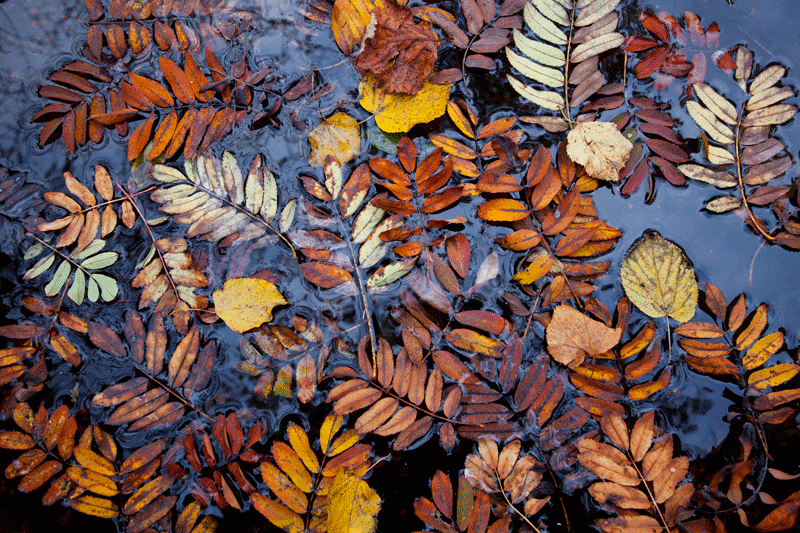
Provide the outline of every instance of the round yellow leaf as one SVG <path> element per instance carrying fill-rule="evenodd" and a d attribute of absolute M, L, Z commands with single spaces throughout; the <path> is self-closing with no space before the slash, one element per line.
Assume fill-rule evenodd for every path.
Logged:
<path fill-rule="evenodd" d="M 311 146 L 311 152 L 308 163 L 313 166 L 324 166 L 326 157 L 330 155 L 337 159 L 341 165 L 360 154 L 360 126 L 354 118 L 342 112 L 338 112 L 324 121 L 309 134 L 309 142 Z"/>
<path fill-rule="evenodd" d="M 241 333 L 259 326 L 264 323 L 272 320 L 272 309 L 277 306 L 288 304 L 273 283 L 261 279 L 251 278 L 234 278 L 226 281 L 222 289 L 213 292 L 213 298 L 217 314 L 232 330 Z"/>
<path fill-rule="evenodd" d="M 363 78 L 359 87 L 360 97 L 360 104 L 369 112 L 374 114 L 377 126 L 386 133 L 404 133 L 409 131 L 414 125 L 428 122 L 445 114 L 450 89 L 453 84 L 439 85 L 425 81 L 422 88 L 417 94 L 413 95 L 386 93 L 376 87 L 376 76 L 368 75 Z"/>
<path fill-rule="evenodd" d="M 668 316 L 680 322 L 687 322 L 695 315 L 698 297 L 698 288 L 696 278 L 691 263 L 678 246 L 662 237 L 656 232 L 650 232 L 631 249 L 623 260 L 621 266 L 621 278 L 623 287 L 628 298 L 645 314 L 653 318 Z"/>

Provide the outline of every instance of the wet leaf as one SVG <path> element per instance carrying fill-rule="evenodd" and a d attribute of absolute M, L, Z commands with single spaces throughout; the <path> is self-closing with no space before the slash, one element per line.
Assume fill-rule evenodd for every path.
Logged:
<path fill-rule="evenodd" d="M 328 509 L 327 528 L 330 533 L 371 533 L 375 531 L 377 526 L 376 517 L 381 507 L 381 499 L 373 489 L 359 477 L 345 470 L 340 470 L 334 478 L 330 491 Z"/>
<path fill-rule="evenodd" d="M 309 134 L 309 143 L 311 147 L 311 154 L 309 158 L 309 164 L 313 166 L 324 166 L 327 156 L 333 156 L 342 165 L 359 155 L 361 142 L 360 133 L 360 125 L 355 119 L 346 113 L 338 112 L 326 119 Z"/>
<path fill-rule="evenodd" d="M 273 283 L 261 279 L 251 278 L 237 278 L 227 280 L 222 289 L 215 291 L 213 295 L 216 312 L 231 329 L 239 333 L 247 331 L 272 320 L 272 309 L 277 306 L 288 304 Z"/>
<path fill-rule="evenodd" d="M 388 133 L 407 132 L 415 125 L 425 123 L 442 116 L 445 112 L 451 85 L 438 85 L 425 81 L 419 91 L 413 95 L 395 94 L 386 92 L 377 87 L 377 78 L 369 74 L 361 82 L 359 89 L 361 106 L 369 112 L 374 114 L 376 123 L 381 130 Z"/>
<path fill-rule="evenodd" d="M 626 164 L 633 145 L 626 137 L 621 134 L 613 123 L 601 122 L 579 123 L 568 135 L 567 154 L 572 161 L 582 165 L 590 176 L 600 179 L 617 182 L 620 178 L 619 172 Z"/>
<path fill-rule="evenodd" d="M 627 296 L 642 312 L 653 318 L 667 316 L 681 322 L 687 322 L 694 316 L 697 305 L 698 289 L 694 271 L 688 259 L 677 245 L 665 239 L 655 232 L 650 232 L 629 251 L 623 260 L 620 271 L 624 290 Z"/>
<path fill-rule="evenodd" d="M 578 310 L 566 305 L 560 305 L 554 309 L 552 318 L 546 330 L 546 336 L 548 351 L 555 360 L 565 365 L 572 367 L 580 365 L 585 358 L 600 354 L 613 348 L 619 341 L 623 332 L 620 328 L 612 329 L 601 323 L 586 316 Z"/>

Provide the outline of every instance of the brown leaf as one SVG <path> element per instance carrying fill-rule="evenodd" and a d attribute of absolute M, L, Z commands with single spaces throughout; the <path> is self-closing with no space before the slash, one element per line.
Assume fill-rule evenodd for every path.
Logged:
<path fill-rule="evenodd" d="M 585 357 L 600 354 L 613 348 L 620 340 L 622 333 L 620 328 L 612 329 L 599 322 L 589 318 L 573 308 L 565 305 L 560 305 L 554 310 L 552 319 L 546 330 L 546 336 L 548 347 L 548 351 L 556 361 L 569 366 L 574 367 L 582 363 Z"/>
<path fill-rule="evenodd" d="M 363 49 L 354 62 L 357 67 L 372 72 L 378 76 L 378 87 L 389 93 L 417 94 L 421 89 L 423 81 L 433 73 L 433 68 L 437 55 L 438 40 L 429 23 L 423 20 L 415 23 L 412 10 L 391 2 L 378 4 L 373 12 L 376 22 L 374 35 L 365 41 Z"/>

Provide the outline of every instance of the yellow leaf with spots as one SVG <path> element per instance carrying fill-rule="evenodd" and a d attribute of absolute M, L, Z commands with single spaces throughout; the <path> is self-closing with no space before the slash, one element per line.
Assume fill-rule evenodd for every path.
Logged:
<path fill-rule="evenodd" d="M 644 313 L 653 318 L 667 316 L 681 322 L 688 322 L 694 315 L 697 307 L 698 289 L 695 273 L 689 260 L 677 245 L 665 239 L 656 232 L 650 232 L 631 249 L 622 261 L 621 272 L 622 285 L 628 298 Z"/>
<path fill-rule="evenodd" d="M 273 283 L 261 279 L 251 278 L 234 278 L 226 281 L 222 289 L 213 292 L 213 298 L 217 315 L 233 330 L 242 333 L 272 320 L 272 309 L 277 306 L 288 304 Z"/>
<path fill-rule="evenodd" d="M 324 121 L 309 134 L 309 142 L 311 146 L 311 153 L 309 157 L 309 164 L 313 166 L 324 166 L 327 156 L 332 156 L 338 160 L 341 165 L 359 155 L 361 141 L 359 123 L 352 117 L 339 111 Z"/>
<path fill-rule="evenodd" d="M 381 500 L 377 493 L 363 480 L 346 470 L 340 470 L 335 476 L 330 491 L 327 524 L 328 533 L 373 533 L 376 529 L 376 517 L 381 507 Z"/>
<path fill-rule="evenodd" d="M 376 76 L 368 75 L 363 78 L 359 87 L 360 103 L 367 111 L 374 114 L 377 126 L 386 133 L 402 133 L 407 132 L 415 125 L 431 121 L 441 116 L 445 113 L 450 90 L 452 84 L 438 85 L 425 81 L 422 88 L 417 94 L 413 95 L 386 93 L 376 87 Z"/>

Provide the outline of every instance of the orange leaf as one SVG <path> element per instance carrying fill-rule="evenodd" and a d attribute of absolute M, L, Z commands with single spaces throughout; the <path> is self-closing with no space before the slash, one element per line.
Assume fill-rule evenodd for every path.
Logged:
<path fill-rule="evenodd" d="M 622 333 L 620 328 L 612 329 L 599 322 L 587 317 L 575 309 L 566 305 L 560 305 L 554 310 L 552 319 L 546 330 L 546 335 L 548 351 L 555 360 L 571 367 L 579 365 L 585 357 L 599 354 L 607 351 L 614 347 L 620 340 Z"/>
<path fill-rule="evenodd" d="M 510 222 L 522 220 L 529 216 L 529 212 L 525 205 L 516 200 L 501 198 L 487 201 L 482 204 L 478 207 L 477 214 L 481 219 L 493 222 Z"/>

